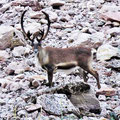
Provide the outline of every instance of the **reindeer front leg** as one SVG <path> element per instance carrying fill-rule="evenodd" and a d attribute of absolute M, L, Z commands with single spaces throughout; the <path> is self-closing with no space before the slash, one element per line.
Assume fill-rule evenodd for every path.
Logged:
<path fill-rule="evenodd" d="M 48 75 L 48 79 L 50 89 L 52 86 L 53 72 L 54 70 L 50 68 L 51 69 L 48 69 L 47 73 Z"/>
<path fill-rule="evenodd" d="M 47 65 L 44 65 L 41 67 L 47 71 L 48 79 L 48 83 L 49 87 L 52 87 L 52 84 L 53 74 L 55 67 L 54 66 L 50 64 L 45 64 Z"/>
<path fill-rule="evenodd" d="M 83 70 L 83 76 L 84 82 L 87 82 L 88 80 L 88 72 L 87 72 Z"/>

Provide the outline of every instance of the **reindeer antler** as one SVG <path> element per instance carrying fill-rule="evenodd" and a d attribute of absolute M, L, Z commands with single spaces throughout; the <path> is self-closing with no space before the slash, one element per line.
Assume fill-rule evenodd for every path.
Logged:
<path fill-rule="evenodd" d="M 45 15 L 48 22 L 48 27 L 46 32 L 44 35 L 44 29 L 39 31 L 39 32 L 33 34 L 33 39 L 30 38 L 30 36 L 32 35 L 29 30 L 26 34 L 23 24 L 24 21 L 23 21 L 25 13 L 28 11 L 26 10 L 22 13 L 21 18 L 21 26 L 23 33 L 27 38 L 28 39 L 33 42 L 34 38 L 36 37 L 38 41 L 39 42 L 44 39 L 45 39 L 49 31 L 50 27 L 50 22 L 51 24 L 49 17 L 49 16 L 46 12 L 42 11 L 43 14 Z M 41 37 L 39 40 L 38 36 L 42 36 Z"/>
<path fill-rule="evenodd" d="M 23 20 L 24 16 L 27 11 L 26 9 L 22 14 L 21 17 L 21 27 L 24 35 L 31 41 L 33 40 L 30 38 L 31 34 L 29 30 L 28 33 L 26 33 L 24 28 L 23 23 L 24 21 Z"/>

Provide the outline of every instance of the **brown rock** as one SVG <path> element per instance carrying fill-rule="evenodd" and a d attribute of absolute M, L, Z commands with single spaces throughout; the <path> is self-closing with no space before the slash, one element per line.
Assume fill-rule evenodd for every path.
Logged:
<path fill-rule="evenodd" d="M 62 6 L 66 3 L 64 1 L 58 0 L 51 0 L 50 2 L 51 6 Z"/>
<path fill-rule="evenodd" d="M 110 11 L 108 12 L 102 13 L 101 18 L 107 21 L 109 20 L 114 21 L 120 22 L 120 12 L 114 12 Z"/>
<path fill-rule="evenodd" d="M 98 95 L 113 96 L 116 94 L 116 90 L 112 88 L 103 88 L 99 90 L 95 93 Z"/>
<path fill-rule="evenodd" d="M 37 88 L 40 84 L 38 80 L 33 80 L 32 82 L 32 86 L 36 88 Z"/>

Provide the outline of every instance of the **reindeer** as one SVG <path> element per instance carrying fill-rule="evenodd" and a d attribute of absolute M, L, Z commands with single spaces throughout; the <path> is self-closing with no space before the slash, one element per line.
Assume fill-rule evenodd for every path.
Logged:
<path fill-rule="evenodd" d="M 54 71 L 61 69 L 62 70 L 68 70 L 73 68 L 78 67 L 83 69 L 83 77 L 85 82 L 87 82 L 88 81 L 87 76 L 88 72 L 89 73 L 95 77 L 97 82 L 98 89 L 100 89 L 101 88 L 99 80 L 99 76 L 97 72 L 97 71 L 94 70 L 92 66 L 93 57 L 92 50 L 91 48 L 85 47 L 81 45 L 80 45 L 76 47 L 62 48 L 44 47 L 44 49 L 41 45 L 42 40 L 44 40 L 48 34 L 50 27 L 51 22 L 50 21 L 49 16 L 46 12 L 42 11 L 42 12 L 45 16 L 48 23 L 46 32 L 45 33 L 44 29 L 39 31 L 39 32 L 34 33 L 32 39 L 31 36 L 32 35 L 29 31 L 26 33 L 23 26 L 23 19 L 25 14 L 27 10 L 26 10 L 22 13 L 21 18 L 21 28 L 23 32 L 23 33 L 31 42 L 37 57 L 38 61 L 42 68 L 46 70 L 47 71 L 49 87 L 52 87 L 52 83 L 53 75 Z"/>

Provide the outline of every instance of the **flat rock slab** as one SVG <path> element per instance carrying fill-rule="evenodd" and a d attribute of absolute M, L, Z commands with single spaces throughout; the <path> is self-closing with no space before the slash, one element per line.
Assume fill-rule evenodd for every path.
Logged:
<path fill-rule="evenodd" d="M 102 13 L 101 18 L 102 18 L 107 21 L 112 20 L 110 21 L 115 21 L 120 22 L 120 12 L 114 12 L 110 11 L 108 12 Z"/>
<path fill-rule="evenodd" d="M 26 111 L 28 112 L 32 112 L 37 110 L 41 110 L 42 108 L 43 107 L 39 104 L 31 104 L 33 105 L 29 105 L 25 107 Z"/>
<path fill-rule="evenodd" d="M 99 90 L 95 93 L 98 95 L 113 96 L 116 94 L 116 90 L 113 88 L 103 88 Z"/>

